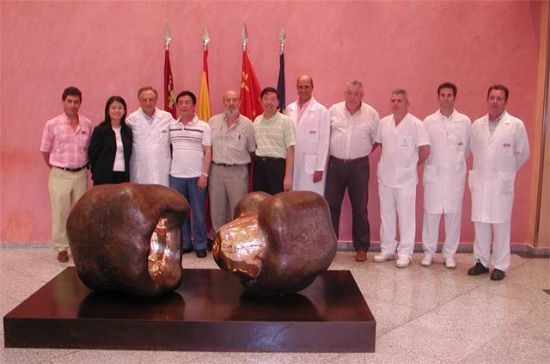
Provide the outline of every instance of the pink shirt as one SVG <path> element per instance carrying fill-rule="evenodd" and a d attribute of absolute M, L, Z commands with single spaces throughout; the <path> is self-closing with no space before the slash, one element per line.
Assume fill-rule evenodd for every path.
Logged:
<path fill-rule="evenodd" d="M 49 152 L 49 163 L 54 166 L 65 168 L 78 168 L 88 164 L 87 150 L 92 132 L 91 121 L 79 114 L 79 124 L 74 131 L 65 113 L 47 121 L 44 127 L 40 150 L 42 152 Z"/>

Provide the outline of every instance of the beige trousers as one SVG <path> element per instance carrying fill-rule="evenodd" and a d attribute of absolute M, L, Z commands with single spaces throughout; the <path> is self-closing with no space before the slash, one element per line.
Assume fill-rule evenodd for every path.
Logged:
<path fill-rule="evenodd" d="M 86 192 L 87 186 L 87 169 L 74 172 L 65 171 L 56 167 L 52 167 L 49 174 L 48 187 L 50 196 L 51 208 L 52 232 L 52 242 L 54 249 L 58 252 L 68 250 L 69 246 L 66 229 L 66 225 L 67 219 L 72 208 L 81 196 Z"/>

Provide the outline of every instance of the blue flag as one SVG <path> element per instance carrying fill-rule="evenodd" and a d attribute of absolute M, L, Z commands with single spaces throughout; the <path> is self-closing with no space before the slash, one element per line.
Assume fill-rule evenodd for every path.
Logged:
<path fill-rule="evenodd" d="M 277 90 L 279 98 L 279 102 L 278 107 L 280 112 L 284 112 L 286 106 L 285 87 L 284 53 L 282 52 L 281 51 L 280 58 L 280 67 L 279 71 L 278 78 Z"/>

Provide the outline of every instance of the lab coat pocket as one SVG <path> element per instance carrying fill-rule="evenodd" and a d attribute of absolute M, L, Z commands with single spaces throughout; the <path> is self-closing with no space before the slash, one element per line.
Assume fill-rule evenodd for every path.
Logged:
<path fill-rule="evenodd" d="M 513 172 L 498 172 L 498 181 L 499 191 L 502 193 L 513 193 L 514 191 L 515 173 Z"/>
<path fill-rule="evenodd" d="M 305 166 L 305 173 L 309 175 L 313 175 L 315 171 L 316 167 L 316 163 L 317 157 L 314 155 L 306 155 L 305 158 L 304 162 Z"/>
<path fill-rule="evenodd" d="M 428 163 L 425 167 L 424 172 L 424 174 L 423 178 L 425 183 L 431 183 L 435 182 L 437 174 L 437 169 L 436 165 L 428 165 Z"/>
<path fill-rule="evenodd" d="M 468 186 L 471 192 L 472 192 L 475 190 L 476 180 L 476 174 L 474 170 L 470 170 L 469 172 L 468 170 Z"/>

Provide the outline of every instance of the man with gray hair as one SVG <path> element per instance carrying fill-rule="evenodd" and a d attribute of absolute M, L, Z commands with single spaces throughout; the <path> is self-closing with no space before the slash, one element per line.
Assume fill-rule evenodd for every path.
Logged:
<path fill-rule="evenodd" d="M 138 97 L 140 108 L 127 117 L 126 122 L 132 130 L 133 137 L 132 154 L 130 162 L 130 181 L 137 183 L 157 184 L 169 186 L 169 175 L 171 158 L 169 136 L 169 126 L 173 119 L 171 114 L 156 107 L 158 96 L 157 90 L 149 86 L 138 89 Z"/>
<path fill-rule="evenodd" d="M 378 167 L 378 172 L 381 224 L 380 232 L 381 244 L 381 253 L 374 257 L 374 261 L 380 263 L 388 260 L 395 259 L 395 253 L 397 246 L 396 237 L 396 216 L 399 220 L 400 245 L 399 245 L 396 266 L 400 268 L 407 267 L 411 262 L 415 240 L 415 206 L 417 178 L 417 165 L 421 165 L 430 154 L 430 144 L 429 137 L 421 121 L 408 112 L 409 99 L 406 90 L 398 89 L 392 92 L 390 102 L 392 114 L 383 118 L 380 123 L 376 137 L 376 142 L 381 144 L 382 152 Z"/>
<path fill-rule="evenodd" d="M 379 114 L 374 108 L 363 102 L 363 87 L 360 81 L 354 80 L 348 82 L 344 93 L 345 101 L 335 104 L 329 109 L 330 133 L 329 159 L 325 192 L 325 197 L 330 207 L 332 224 L 336 235 L 339 235 L 340 212 L 344 194 L 347 188 L 352 208 L 352 235 L 353 245 L 356 252 L 356 261 L 365 261 L 370 244 L 370 230 L 367 213 L 369 170 L 369 163 L 368 156 L 374 148 L 376 134 L 379 122 Z"/>
<path fill-rule="evenodd" d="M 223 97 L 224 112 L 211 117 L 209 124 L 211 128 L 212 146 L 213 153 L 209 185 L 210 207 L 213 228 L 216 232 L 225 224 L 232 219 L 234 209 L 239 200 L 249 192 L 249 165 L 251 161 L 250 153 L 254 152 L 255 148 L 254 127 L 251 120 L 239 113 L 240 97 L 238 92 L 229 89 Z"/>

